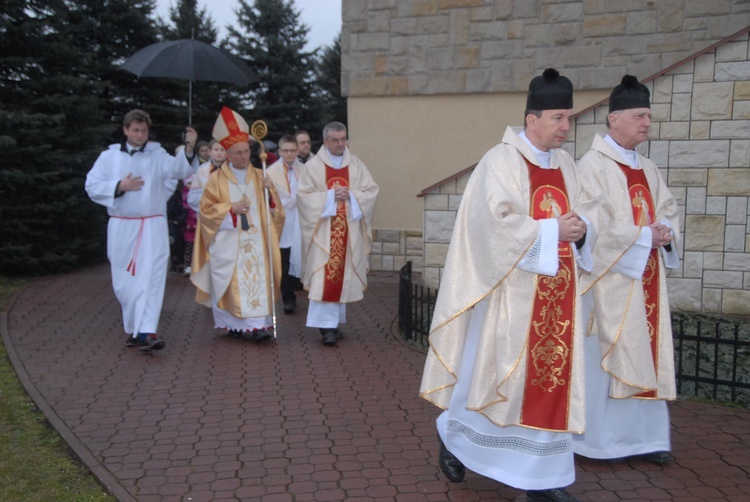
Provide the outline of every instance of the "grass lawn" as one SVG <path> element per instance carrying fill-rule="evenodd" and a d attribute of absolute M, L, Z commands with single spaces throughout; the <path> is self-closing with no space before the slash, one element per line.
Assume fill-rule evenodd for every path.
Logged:
<path fill-rule="evenodd" d="M 76 457 L 39 411 L 24 390 L 10 364 L 4 345 L 0 341 L 0 500 L 24 502 L 59 502 L 110 501 L 114 500 Z M 0 311 L 6 311 L 11 296 L 26 283 L 22 280 L 14 280 L 0 277 Z"/>

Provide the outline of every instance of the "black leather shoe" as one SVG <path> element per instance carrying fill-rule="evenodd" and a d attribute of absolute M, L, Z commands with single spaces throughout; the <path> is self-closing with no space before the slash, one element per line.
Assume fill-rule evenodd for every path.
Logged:
<path fill-rule="evenodd" d="M 320 332 L 322 336 L 323 345 L 327 345 L 331 346 L 336 345 L 337 340 L 336 333 L 336 329 L 328 328 L 319 328 Z"/>
<path fill-rule="evenodd" d="M 335 335 L 337 340 L 339 340 L 343 338 L 343 334 L 340 329 L 336 328 L 335 331 Z"/>
<path fill-rule="evenodd" d="M 242 332 L 239 330 L 229 330 L 227 334 L 228 337 L 232 339 L 238 339 L 242 338 Z"/>
<path fill-rule="evenodd" d="M 555 488 L 557 489 L 541 490 L 531 490 L 527 491 L 527 502 L 581 502 L 579 498 L 573 497 L 565 488 Z"/>
<path fill-rule="evenodd" d="M 603 462 L 613 464 L 618 464 L 631 461 L 642 460 L 648 461 L 660 464 L 664 464 L 673 461 L 674 459 L 670 452 L 666 451 L 658 451 L 650 453 L 616 458 L 600 460 Z"/>
<path fill-rule="evenodd" d="M 129 335 L 125 343 L 126 347 L 138 347 L 142 344 L 138 336 L 133 336 Z"/>
<path fill-rule="evenodd" d="M 670 462 L 674 460 L 670 452 L 666 451 L 659 451 L 641 455 L 637 458 L 644 460 L 656 463 L 662 464 Z"/>
<path fill-rule="evenodd" d="M 251 337 L 251 340 L 255 342 L 261 342 L 269 339 L 272 337 L 272 333 L 267 330 L 263 329 L 253 330 Z"/>
<path fill-rule="evenodd" d="M 288 315 L 293 314 L 295 311 L 296 306 L 294 304 L 290 303 L 285 303 L 283 309 L 284 313 Z"/>
<path fill-rule="evenodd" d="M 441 439 L 440 441 L 439 463 L 442 473 L 451 481 L 457 483 L 463 481 L 465 474 L 465 467 L 445 446 Z"/>

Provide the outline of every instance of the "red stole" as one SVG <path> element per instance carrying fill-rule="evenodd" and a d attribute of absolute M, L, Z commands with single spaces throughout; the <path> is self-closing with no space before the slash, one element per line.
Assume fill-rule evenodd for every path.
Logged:
<path fill-rule="evenodd" d="M 324 268 L 324 279 L 322 301 L 327 302 L 340 302 L 341 294 L 343 289 L 348 239 L 348 224 L 346 206 L 345 201 L 338 201 L 336 214 L 330 219 L 330 250 L 329 259 Z M 337 170 L 326 164 L 326 187 L 330 189 L 340 186 L 349 187 L 349 179 L 348 166 Z"/>
<path fill-rule="evenodd" d="M 558 242 L 559 267 L 556 277 L 537 275 L 534 301 L 527 342 L 527 366 L 525 388 L 521 414 L 520 425 L 544 430 L 563 431 L 568 430 L 570 384 L 572 365 L 575 303 L 576 299 L 576 283 L 574 258 L 571 244 L 567 242 Z M 555 218 L 569 212 L 569 203 L 564 178 L 560 169 L 542 169 L 527 161 L 531 189 L 530 215 L 536 220 Z"/>
<path fill-rule="evenodd" d="M 658 375 L 659 322 L 659 263 L 658 248 L 653 248 L 650 253 L 642 278 L 642 284 L 644 296 L 647 322 L 655 374 Z M 627 179 L 629 197 L 632 207 L 634 223 L 639 226 L 647 226 L 654 223 L 655 208 L 645 173 L 642 169 L 633 169 L 623 164 L 617 163 Z M 636 397 L 647 398 L 656 398 L 656 391 L 647 391 L 636 395 Z"/>

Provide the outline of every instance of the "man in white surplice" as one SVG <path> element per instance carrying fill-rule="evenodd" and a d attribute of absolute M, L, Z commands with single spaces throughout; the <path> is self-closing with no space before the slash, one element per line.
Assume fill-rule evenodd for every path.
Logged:
<path fill-rule="evenodd" d="M 167 220 L 167 202 L 175 190 L 178 180 L 194 173 L 191 164 L 197 132 L 189 126 L 186 130 L 184 152 L 172 157 L 157 143 L 148 141 L 151 122 L 149 113 L 136 109 L 126 113 L 123 122 L 124 140 L 118 144 L 113 144 L 99 156 L 86 178 L 85 189 L 93 201 L 106 207 L 110 217 L 107 232 L 107 255 L 111 265 L 112 283 L 117 298 L 121 305 L 124 329 L 127 334 L 126 347 L 139 347 L 142 351 L 161 350 L 166 344 L 157 334 L 164 294 L 170 254 Z"/>
<path fill-rule="evenodd" d="M 552 68 L 530 82 L 523 131 L 507 128 L 501 143 L 486 153 L 473 172 L 460 203 L 431 326 L 429 350 L 419 395 L 445 410 L 436 421 L 441 443 L 439 463 L 444 474 L 454 482 L 462 481 L 466 468 L 527 492 L 529 500 L 576 501 L 563 487 L 575 481 L 572 434 L 584 432 L 583 336 L 585 327 L 578 298 L 579 269 L 591 270 L 590 242 L 593 238 L 593 225 L 587 216 L 593 203 L 580 187 L 572 157 L 560 149 L 568 134 L 573 103 L 571 82 Z"/>
<path fill-rule="evenodd" d="M 595 136 L 591 150 L 580 159 L 578 167 L 580 177 L 591 192 L 601 194 L 600 210 L 602 225 L 593 253 L 595 266 L 591 274 L 584 278 L 584 299 L 590 310 L 593 299 L 593 333 L 586 340 L 587 396 L 587 432 L 574 442 L 574 451 L 583 456 L 599 459 L 620 459 L 633 456 L 660 463 L 671 461 L 670 424 L 666 401 L 676 398 L 671 327 L 665 269 L 679 267 L 675 236 L 679 229 L 676 202 L 654 163 L 636 151 L 635 147 L 647 140 L 651 122 L 650 95 L 648 89 L 633 76 L 626 75 L 611 93 L 606 137 Z"/>
<path fill-rule="evenodd" d="M 285 213 L 284 225 L 280 239 L 280 246 L 282 265 L 281 291 L 285 314 L 293 314 L 297 305 L 295 292 L 301 276 L 301 252 L 302 242 L 298 210 L 296 200 L 299 174 L 304 165 L 297 157 L 298 150 L 297 141 L 293 135 L 282 135 L 278 142 L 280 158 L 268 168 L 267 174 L 275 186 L 281 200 Z"/>

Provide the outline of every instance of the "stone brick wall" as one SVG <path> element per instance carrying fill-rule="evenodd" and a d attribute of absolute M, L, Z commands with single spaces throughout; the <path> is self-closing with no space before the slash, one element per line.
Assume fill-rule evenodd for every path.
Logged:
<path fill-rule="evenodd" d="M 442 271 L 445 261 L 458 207 L 467 182 L 470 176 L 470 171 L 461 176 L 439 186 L 424 196 L 424 248 L 422 278 L 425 285 L 435 289 L 439 286 Z"/>
<path fill-rule="evenodd" d="M 373 238 L 373 249 L 370 255 L 370 269 L 380 271 L 397 271 L 408 261 L 412 261 L 414 269 L 419 271 L 423 264 L 422 254 L 423 250 L 423 238 L 421 232 L 392 230 L 375 230 Z"/>
<path fill-rule="evenodd" d="M 487 93 L 525 91 L 531 78 L 550 66 L 561 67 L 577 89 L 599 89 L 612 87 L 613 76 L 628 73 L 642 76 L 651 75 L 750 25 L 750 0 L 342 0 L 342 92 L 348 97 Z"/>
<path fill-rule="evenodd" d="M 681 267 L 669 273 L 670 302 L 676 310 L 731 315 L 750 315 L 750 137 L 750 42 L 745 34 L 651 81 L 653 122 L 649 140 L 638 148 L 658 165 L 678 203 L 681 214 Z M 460 197 L 469 174 L 436 188 L 425 196 L 424 239 L 424 283 L 433 287 L 437 287 Z M 565 148 L 578 159 L 588 150 L 595 133 L 605 134 L 606 104 L 577 117 L 573 133 Z"/>

